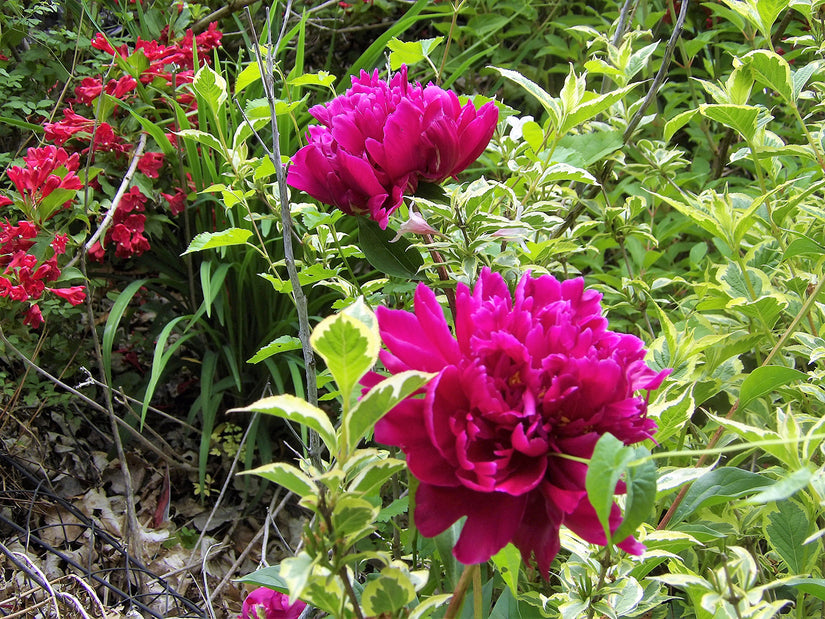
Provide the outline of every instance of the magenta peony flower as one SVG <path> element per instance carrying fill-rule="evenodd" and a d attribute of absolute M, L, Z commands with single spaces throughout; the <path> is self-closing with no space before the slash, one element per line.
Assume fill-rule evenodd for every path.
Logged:
<path fill-rule="evenodd" d="M 439 373 L 426 387 L 424 397 L 409 397 L 376 424 L 375 438 L 382 443 L 398 446 L 406 453 L 409 469 L 420 481 L 415 499 L 415 523 L 424 535 L 433 537 L 465 515 L 467 519 L 453 553 L 464 565 L 484 562 L 511 541 L 519 548 L 526 562 L 533 557 L 544 575 L 559 548 L 559 527 L 564 524 L 590 543 L 606 544 L 605 534 L 585 491 L 586 465 L 556 455 L 589 459 L 600 436 L 608 432 L 629 445 L 651 437 L 657 426 L 646 415 L 647 400 L 634 392 L 658 388 L 670 370 L 657 372 L 645 365 L 643 342 L 635 336 L 611 332 L 601 310 L 599 293 L 585 289 L 581 278 L 560 282 L 548 275 L 537 278 L 525 274 L 512 296 L 503 278 L 485 268 L 472 293 L 464 286 L 458 285 L 454 338 L 432 291 L 421 283 L 415 293 L 414 313 L 377 307 L 381 337 L 389 350 L 381 353 L 383 363 L 392 374 L 411 369 Z M 644 547 L 631 536 L 618 545 L 629 553 L 639 554 Z M 610 517 L 611 530 L 621 523 L 620 509 L 615 504 Z M 374 373 L 366 379 L 370 385 L 381 377 Z"/>
<path fill-rule="evenodd" d="M 289 606 L 289 597 L 285 594 L 264 587 L 260 587 L 251 592 L 243 602 L 241 619 L 297 619 L 306 607 L 306 603 L 299 600 Z"/>
<path fill-rule="evenodd" d="M 362 70 L 359 78 L 353 77 L 351 88 L 325 105 L 314 106 L 309 112 L 322 124 L 308 127 L 308 144 L 294 155 L 287 179 L 289 185 L 347 213 L 369 216 L 386 229 L 389 215 L 399 207 L 405 194 L 414 193 L 421 180 L 438 183 L 461 172 L 481 155 L 494 133 L 499 111 L 491 101 L 477 110 L 471 102 L 461 107 L 457 95 L 431 84 L 425 87 L 408 83 L 406 65 L 388 81 L 379 79 L 377 70 L 371 75 Z"/>

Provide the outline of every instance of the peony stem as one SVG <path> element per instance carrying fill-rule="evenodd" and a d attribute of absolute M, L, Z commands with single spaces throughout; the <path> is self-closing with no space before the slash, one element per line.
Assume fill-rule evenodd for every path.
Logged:
<path fill-rule="evenodd" d="M 479 572 L 479 565 L 466 565 L 456 586 L 453 597 L 444 616 L 444 619 L 455 619 L 458 615 L 462 607 L 468 586 L 475 576 L 475 572 Z"/>

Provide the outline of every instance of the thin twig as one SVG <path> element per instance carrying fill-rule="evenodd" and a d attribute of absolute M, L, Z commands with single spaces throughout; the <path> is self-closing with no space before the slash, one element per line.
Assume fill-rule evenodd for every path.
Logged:
<path fill-rule="evenodd" d="M 293 227 L 284 165 L 281 160 L 280 137 L 276 113 L 276 101 L 274 91 L 274 54 L 285 32 L 286 20 L 284 20 L 276 46 L 272 45 L 270 22 L 267 13 L 267 28 L 268 46 L 265 64 L 261 57 L 258 41 L 258 36 L 248 7 L 246 11 L 253 38 L 256 58 L 261 75 L 265 94 L 270 107 L 270 112 L 272 139 L 272 150 L 267 152 L 275 168 L 279 193 L 285 262 L 290 281 L 299 324 L 299 338 L 301 342 L 305 368 L 307 401 L 316 407 L 318 402 L 315 357 L 309 341 L 310 330 L 306 297 L 303 293 L 297 271 L 292 243 Z M 309 432 L 309 454 L 314 463 L 320 467 L 321 442 L 316 433 Z M 290 11 L 292 0 L 287 0 L 286 13 Z"/>
<path fill-rule="evenodd" d="M 108 228 L 112 220 L 122 198 L 128 189 L 146 145 L 147 138 L 145 133 L 142 133 L 137 146 L 133 152 L 131 162 L 113 199 L 111 204 L 102 221 L 93 235 L 86 243 L 83 249 L 84 253 L 89 251 L 92 247 L 101 237 Z M 67 266 L 69 266 L 77 260 L 76 256 Z"/>

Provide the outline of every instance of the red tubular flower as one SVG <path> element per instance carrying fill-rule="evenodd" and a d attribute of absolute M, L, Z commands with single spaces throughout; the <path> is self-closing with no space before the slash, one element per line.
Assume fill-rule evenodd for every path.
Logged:
<path fill-rule="evenodd" d="M 78 190 L 82 188 L 82 183 L 75 173 L 79 166 L 79 157 L 77 153 L 70 155 L 62 148 L 51 145 L 40 148 L 29 148 L 25 157 L 26 167 L 13 166 L 6 172 L 13 183 L 19 194 L 30 204 L 35 205 L 58 188 L 72 190 Z M 67 171 L 61 176 L 55 174 L 61 167 Z"/>
<path fill-rule="evenodd" d="M 297 619 L 306 607 L 306 603 L 299 600 L 290 606 L 288 595 L 263 587 L 261 587 L 251 592 L 243 602 L 241 619 Z"/>
<path fill-rule="evenodd" d="M 389 82 L 379 79 L 377 70 L 371 75 L 362 70 L 360 77 L 352 79 L 352 88 L 325 105 L 313 107 L 309 112 L 322 124 L 309 127 L 308 144 L 294 155 L 287 179 L 288 184 L 348 213 L 369 216 L 386 229 L 389 215 L 399 207 L 405 193 L 414 193 L 421 179 L 437 183 L 462 171 L 481 155 L 493 134 L 498 118 L 497 108 L 491 101 L 477 110 L 471 102 L 461 107 L 457 95 L 431 84 L 425 87 L 408 83 L 406 66 L 402 67 Z"/>
<path fill-rule="evenodd" d="M 85 300 L 86 296 L 85 290 L 83 286 L 74 286 L 67 288 L 62 288 L 58 289 L 52 288 L 47 289 L 54 294 L 68 301 L 71 305 L 75 306 L 80 304 Z"/>
<path fill-rule="evenodd" d="M 411 369 L 439 373 L 426 387 L 424 397 L 408 398 L 375 425 L 375 440 L 402 448 L 411 471 L 420 481 L 415 500 L 415 522 L 424 536 L 435 536 L 466 515 L 467 519 L 453 554 L 464 564 L 483 563 L 510 541 L 519 548 L 526 562 L 533 558 L 544 575 L 559 548 L 559 527 L 565 525 L 590 543 L 606 544 L 606 537 L 585 490 L 586 465 L 557 455 L 589 459 L 600 436 L 608 432 L 629 445 L 651 438 L 657 426 L 646 415 L 646 399 L 634 393 L 658 388 L 670 370 L 656 372 L 645 364 L 643 342 L 635 336 L 610 332 L 600 306 L 601 294 L 585 288 L 581 278 L 560 282 L 548 275 L 537 278 L 525 274 L 512 296 L 503 278 L 485 269 L 473 291 L 458 285 L 454 337 L 432 291 L 421 283 L 415 293 L 415 313 L 379 307 L 376 311 L 382 338 L 388 349 L 380 357 L 391 374 Z M 627 551 L 638 555 L 644 547 L 631 536 L 618 545 Z M 621 521 L 620 510 L 615 504 L 609 519 L 613 531 Z M 373 373 L 366 382 L 372 384 L 380 378 Z"/>
<path fill-rule="evenodd" d="M 24 318 L 23 323 L 25 325 L 27 325 L 33 328 L 37 328 L 44 322 L 41 310 L 37 304 L 31 305 Z"/>
<path fill-rule="evenodd" d="M 164 162 L 164 155 L 160 152 L 147 152 L 139 159 L 137 167 L 139 171 L 149 178 L 159 178 L 159 172 Z"/>

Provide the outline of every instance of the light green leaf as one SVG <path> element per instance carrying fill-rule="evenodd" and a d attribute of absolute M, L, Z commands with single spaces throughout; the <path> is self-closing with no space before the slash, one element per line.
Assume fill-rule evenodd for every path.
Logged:
<path fill-rule="evenodd" d="M 555 163 L 548 167 L 545 173 L 542 177 L 542 182 L 553 183 L 564 181 L 569 181 L 580 182 L 586 184 L 593 184 L 597 182 L 595 177 L 586 170 L 563 163 Z"/>
<path fill-rule="evenodd" d="M 449 601 L 453 595 L 451 592 L 446 594 L 440 594 L 429 597 L 415 608 L 409 615 L 409 619 L 427 619 L 436 609 Z"/>
<path fill-rule="evenodd" d="M 411 66 L 425 59 L 429 54 L 436 47 L 443 41 L 443 37 L 439 37 L 417 41 L 405 42 L 394 37 L 387 43 L 387 47 L 390 51 L 390 58 L 391 70 L 395 71 L 405 64 Z"/>
<path fill-rule="evenodd" d="M 511 543 L 509 543 L 491 558 L 503 579 L 514 596 L 518 596 L 518 585 L 519 571 L 522 563 L 520 551 Z"/>
<path fill-rule="evenodd" d="M 635 84 L 632 84 L 625 87 L 613 90 L 603 95 L 597 95 L 591 92 L 585 92 L 582 99 L 574 109 L 570 110 L 566 119 L 558 131 L 559 135 L 565 135 L 572 129 L 577 126 L 594 118 L 622 99 L 628 93 L 634 88 Z"/>
<path fill-rule="evenodd" d="M 673 515 L 671 525 L 677 524 L 701 507 L 707 507 L 726 502 L 757 491 L 775 483 L 761 475 L 736 468 L 724 467 L 710 472 L 699 479 L 691 486 Z"/>
<path fill-rule="evenodd" d="M 235 92 L 236 96 L 248 86 L 260 80 L 261 76 L 260 69 L 257 61 L 253 61 L 246 66 L 237 76 L 235 86 Z"/>
<path fill-rule="evenodd" d="M 378 495 L 383 484 L 393 475 L 403 470 L 406 465 L 404 461 L 393 458 L 386 458 L 371 463 L 365 466 L 358 474 L 349 485 L 348 490 L 351 493 L 359 493 L 367 496 Z"/>
<path fill-rule="evenodd" d="M 366 615 L 375 616 L 383 614 L 391 615 L 405 606 L 415 598 L 415 589 L 409 578 L 401 569 L 393 567 L 385 567 L 381 572 L 378 578 L 368 581 L 362 593 L 361 600 L 363 610 Z"/>
<path fill-rule="evenodd" d="M 700 113 L 710 119 L 718 122 L 736 131 L 748 141 L 752 141 L 756 134 L 758 128 L 757 121 L 759 114 L 759 110 L 756 106 L 740 105 L 736 105 L 706 104 L 699 107 Z"/>
<path fill-rule="evenodd" d="M 260 349 L 254 356 L 247 360 L 247 363 L 258 363 L 276 354 L 292 350 L 302 349 L 302 345 L 299 338 L 292 336 L 284 335 L 275 339 L 265 346 Z"/>
<path fill-rule="evenodd" d="M 559 111 L 559 103 L 549 94 L 534 82 L 516 71 L 497 67 L 488 67 L 493 69 L 499 73 L 504 77 L 514 82 L 523 88 L 526 92 L 534 97 L 551 116 L 557 115 Z"/>
<path fill-rule="evenodd" d="M 316 560 L 306 552 L 302 551 L 296 556 L 285 559 L 281 562 L 279 576 L 287 585 L 291 601 L 300 598 L 306 586 L 308 581 L 312 575 Z"/>
<path fill-rule="evenodd" d="M 207 102 L 213 112 L 217 112 L 227 99 L 227 87 L 226 80 L 212 69 L 209 65 L 204 65 L 196 74 L 194 78 L 193 85 L 195 92 Z"/>
<path fill-rule="evenodd" d="M 297 76 L 288 80 L 288 84 L 295 86 L 312 85 L 326 87 L 330 87 L 335 82 L 336 78 L 335 76 L 326 71 L 320 71 L 316 73 L 309 73 Z"/>
<path fill-rule="evenodd" d="M 786 500 L 807 486 L 813 477 L 813 473 L 807 468 L 801 468 L 783 477 L 767 489 L 749 498 L 745 503 L 752 504 L 764 504 L 775 501 L 777 502 Z"/>
<path fill-rule="evenodd" d="M 798 370 L 782 366 L 765 366 L 754 369 L 745 379 L 740 389 L 739 402 L 740 411 L 744 409 L 754 400 L 772 392 L 780 387 L 796 381 L 808 379 L 807 374 Z"/>
<path fill-rule="evenodd" d="M 754 77 L 759 83 L 778 94 L 787 103 L 794 103 L 794 85 L 790 66 L 786 60 L 777 53 L 766 50 L 756 50 L 749 53 L 742 58 L 743 63 L 750 68 Z"/>
<path fill-rule="evenodd" d="M 283 593 L 288 593 L 288 586 L 286 582 L 280 575 L 281 568 L 279 564 L 262 568 L 242 577 L 237 579 L 237 582 L 260 586 L 279 591 Z"/>
<path fill-rule="evenodd" d="M 220 154 L 224 154 L 225 150 L 220 141 L 209 133 L 203 131 L 192 129 L 185 129 L 175 132 L 175 135 L 182 137 L 185 139 L 193 140 L 203 145 L 213 149 Z"/>
<path fill-rule="evenodd" d="M 281 486 L 292 492 L 302 498 L 316 494 L 317 489 L 311 478 L 296 467 L 287 463 L 277 462 L 268 464 L 246 471 L 242 471 L 237 474 L 241 475 L 248 474 L 260 476 Z"/>
<path fill-rule="evenodd" d="M 433 378 L 435 374 L 413 371 L 404 371 L 382 381 L 370 389 L 344 418 L 344 434 L 347 438 L 347 449 L 351 451 L 355 449 L 360 440 L 374 427 L 375 423 L 400 402 L 422 387 Z"/>
<path fill-rule="evenodd" d="M 295 396 L 286 394 L 262 398 L 246 407 L 234 409 L 232 411 L 258 412 L 271 415 L 301 424 L 317 432 L 320 437 L 331 453 L 335 453 L 337 449 L 337 440 L 334 428 L 332 424 L 324 411 Z"/>
<path fill-rule="evenodd" d="M 310 339 L 311 344 L 325 361 L 336 382 L 345 402 L 349 402 L 352 391 L 359 380 L 376 362 L 380 346 L 380 341 L 372 330 L 362 322 L 346 314 L 340 313 L 325 319 L 315 327 Z"/>
<path fill-rule="evenodd" d="M 331 517 L 335 537 L 343 537 L 348 546 L 367 535 L 373 530 L 373 524 L 378 514 L 379 509 L 364 499 L 350 495 L 346 495 L 336 501 Z"/>
<path fill-rule="evenodd" d="M 617 544 L 633 534 L 639 525 L 643 523 L 651 512 L 656 497 L 657 485 L 657 478 L 656 467 L 652 459 L 647 459 L 638 465 L 627 468 L 625 481 L 627 488 L 624 514 L 622 522 L 613 534 L 613 538 Z M 634 459 L 639 459 L 650 456 L 650 452 L 644 447 L 635 448 Z"/>
<path fill-rule="evenodd" d="M 783 560 L 791 573 L 803 574 L 809 570 L 809 564 L 815 552 L 815 546 L 803 543 L 807 537 L 811 528 L 811 524 L 804 510 L 795 501 L 785 500 L 776 503 L 776 510 L 769 513 L 766 517 L 766 522 L 764 529 L 767 540 L 771 546 Z"/>
<path fill-rule="evenodd" d="M 252 231 L 238 228 L 231 228 L 218 232 L 204 232 L 197 235 L 191 242 L 189 246 L 183 255 L 207 249 L 245 244 L 248 239 L 252 235 Z"/>
<path fill-rule="evenodd" d="M 585 482 L 588 498 L 595 511 L 609 541 L 612 537 L 609 525 L 609 516 L 613 505 L 616 486 L 621 476 L 627 468 L 628 463 L 633 459 L 634 450 L 625 446 L 619 439 L 608 433 L 600 437 L 594 449 L 587 472 Z"/>

